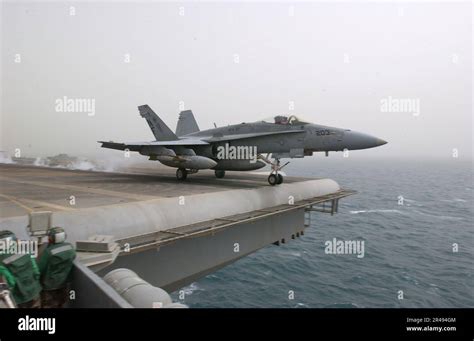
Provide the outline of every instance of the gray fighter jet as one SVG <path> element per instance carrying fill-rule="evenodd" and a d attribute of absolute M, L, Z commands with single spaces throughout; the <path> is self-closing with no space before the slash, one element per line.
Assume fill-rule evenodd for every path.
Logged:
<path fill-rule="evenodd" d="M 216 178 L 223 178 L 226 171 L 248 171 L 262 168 L 267 164 L 271 164 L 271 170 L 268 181 L 271 186 L 283 183 L 283 177 L 280 170 L 289 163 L 280 164 L 280 158 L 300 158 L 313 155 L 314 152 L 325 152 L 327 157 L 329 152 L 372 148 L 386 144 L 384 140 L 365 134 L 345 129 L 331 127 L 314 124 L 303 120 L 294 115 L 285 116 L 281 114 L 270 119 L 249 123 L 242 123 L 200 131 L 191 111 L 187 110 L 180 113 L 175 133 L 160 119 L 148 105 L 143 105 L 138 107 L 140 115 L 145 118 L 156 139 L 150 142 L 142 142 L 122 143 L 98 141 L 105 148 L 138 152 L 167 166 L 178 168 L 176 174 L 177 180 L 185 180 L 188 174 L 195 173 L 202 169 L 214 169 Z"/>

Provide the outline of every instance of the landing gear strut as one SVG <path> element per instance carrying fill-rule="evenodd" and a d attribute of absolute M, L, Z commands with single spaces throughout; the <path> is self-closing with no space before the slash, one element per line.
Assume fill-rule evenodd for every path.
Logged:
<path fill-rule="evenodd" d="M 216 178 L 224 178 L 225 174 L 225 171 L 223 170 L 215 170 L 215 174 Z"/>
<path fill-rule="evenodd" d="M 188 172 L 187 171 L 185 168 L 178 168 L 176 172 L 176 178 L 181 181 L 184 181 L 187 177 Z"/>
<path fill-rule="evenodd" d="M 268 157 L 264 157 L 261 155 L 259 155 L 259 158 L 271 165 L 272 170 L 268 178 L 268 181 L 271 186 L 282 184 L 284 179 L 282 175 L 278 172 L 285 166 L 290 163 L 288 162 L 281 166 L 280 163 L 280 159 L 276 158 L 274 163 Z"/>

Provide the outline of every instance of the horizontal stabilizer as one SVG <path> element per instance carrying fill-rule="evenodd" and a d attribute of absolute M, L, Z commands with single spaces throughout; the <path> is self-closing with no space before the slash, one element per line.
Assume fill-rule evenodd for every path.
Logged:
<path fill-rule="evenodd" d="M 119 150 L 123 150 L 127 149 L 131 151 L 139 151 L 141 147 L 141 145 L 137 145 L 113 142 L 111 141 L 108 142 L 104 141 L 97 141 L 102 144 L 101 148 L 105 148 Z"/>
<path fill-rule="evenodd" d="M 131 151 L 140 151 L 141 148 L 147 146 L 161 146 L 165 147 L 182 146 L 207 145 L 210 144 L 205 141 L 197 139 L 179 139 L 181 140 L 165 141 L 141 142 L 137 142 L 121 143 L 109 141 L 97 141 L 101 143 L 103 148 L 106 148 L 119 150 L 123 150 L 127 149 Z"/>

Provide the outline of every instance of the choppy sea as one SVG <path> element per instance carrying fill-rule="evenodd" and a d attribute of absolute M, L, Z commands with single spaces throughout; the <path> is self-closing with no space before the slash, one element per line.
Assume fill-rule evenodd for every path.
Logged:
<path fill-rule="evenodd" d="M 338 215 L 312 213 L 311 225 L 302 237 L 281 246 L 269 246 L 222 269 L 184 288 L 184 303 L 192 307 L 285 307 L 294 308 L 348 307 L 361 308 L 368 307 L 474 307 L 474 248 L 473 169 L 471 163 L 456 160 L 438 161 L 385 161 L 348 160 L 317 157 L 293 162 L 285 169 L 286 175 L 299 176 L 330 177 L 343 187 L 358 190 L 357 194 L 341 200 Z M 347 254 L 325 254 L 325 242 L 334 239 L 364 241 L 364 257 Z M 174 299 L 179 300 L 179 293 L 173 293 Z"/>

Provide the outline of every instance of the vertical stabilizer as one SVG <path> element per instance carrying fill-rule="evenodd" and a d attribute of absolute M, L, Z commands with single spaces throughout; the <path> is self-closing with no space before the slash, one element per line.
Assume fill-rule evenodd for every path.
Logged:
<path fill-rule="evenodd" d="M 193 114 L 191 110 L 185 110 L 187 111 L 182 111 L 180 112 L 178 121 L 176 129 L 176 135 L 178 136 L 182 136 L 190 134 L 199 131 L 199 128 Z"/>
<path fill-rule="evenodd" d="M 138 107 L 141 116 L 145 118 L 157 141 L 163 141 L 178 140 L 178 138 L 162 120 L 156 114 L 148 105 L 143 105 Z"/>

